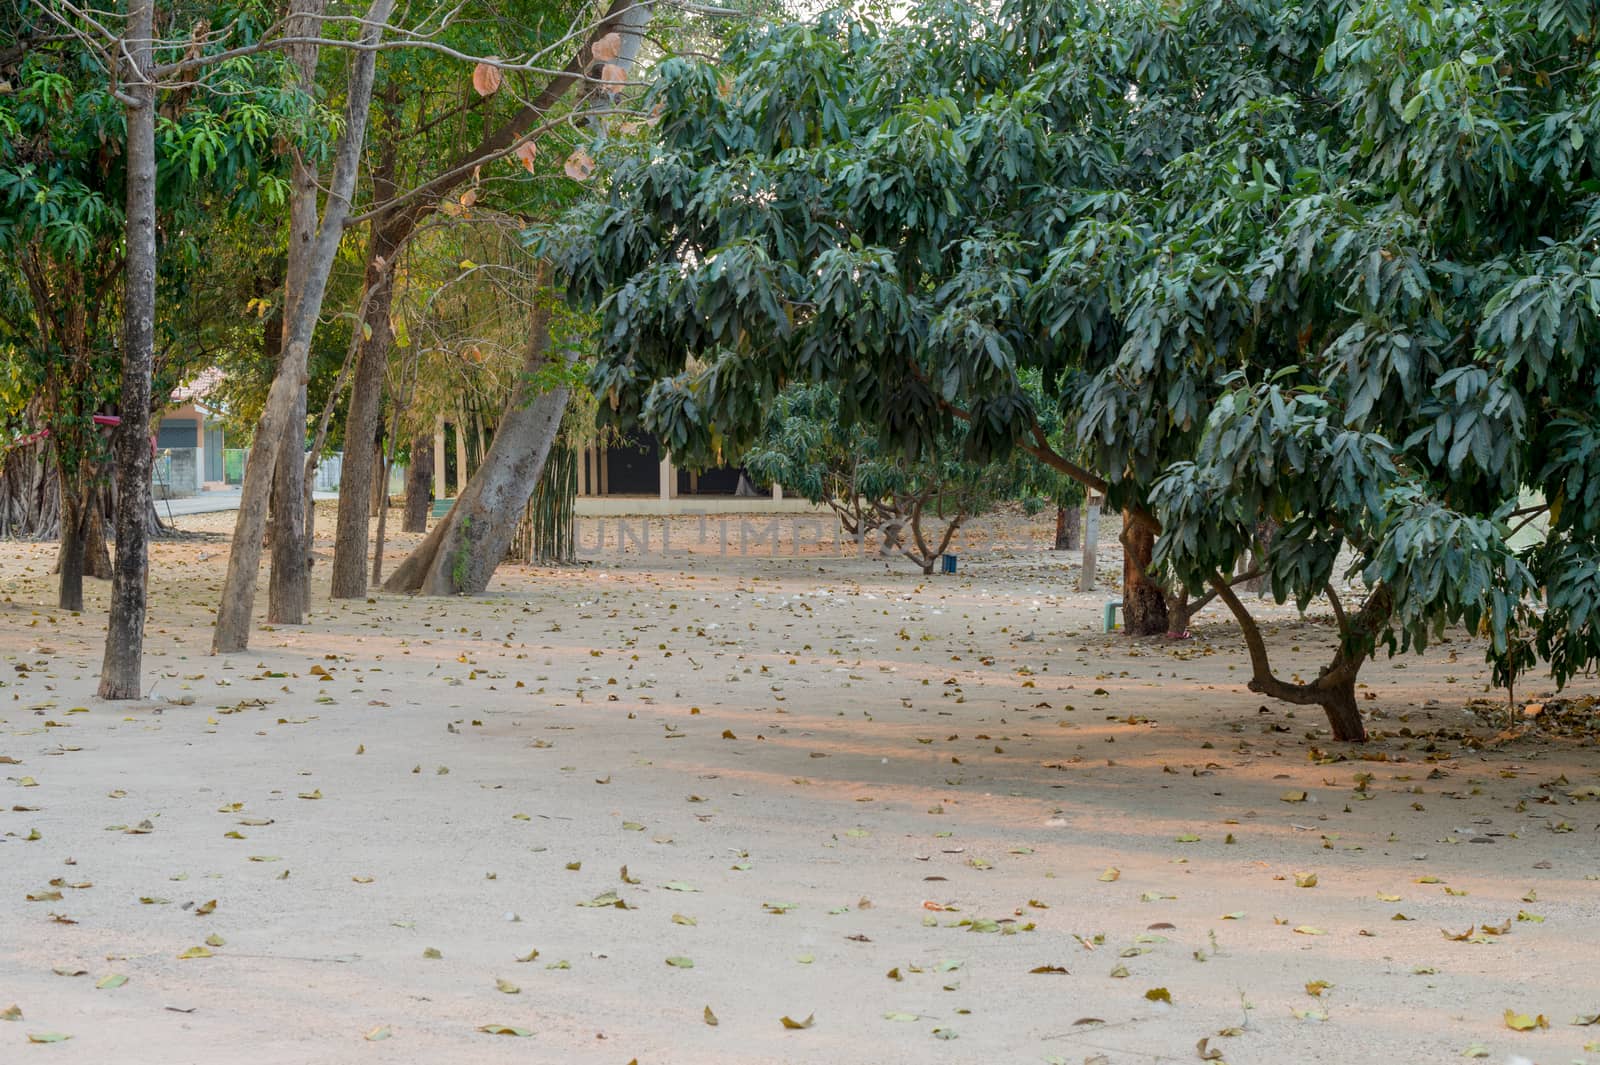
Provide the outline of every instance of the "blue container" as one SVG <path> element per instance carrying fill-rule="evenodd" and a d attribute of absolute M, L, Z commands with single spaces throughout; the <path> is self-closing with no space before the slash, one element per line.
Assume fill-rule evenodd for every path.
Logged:
<path fill-rule="evenodd" d="M 954 574 L 957 570 L 957 555 L 948 553 L 941 554 L 941 572 L 947 574 Z"/>

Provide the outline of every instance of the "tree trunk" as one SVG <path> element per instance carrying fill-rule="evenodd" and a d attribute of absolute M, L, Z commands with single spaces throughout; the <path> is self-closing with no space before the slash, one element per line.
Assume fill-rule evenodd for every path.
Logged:
<path fill-rule="evenodd" d="M 369 518 L 376 518 L 386 509 L 388 501 L 387 486 L 387 459 L 385 453 L 386 436 L 380 422 L 380 429 L 374 445 L 375 460 L 373 465 L 369 496 Z"/>
<path fill-rule="evenodd" d="M 1079 547 L 1081 514 L 1077 507 L 1057 506 L 1054 550 L 1074 550 Z"/>
<path fill-rule="evenodd" d="M 1355 695 L 1355 682 L 1379 631 L 1393 611 L 1393 593 L 1381 583 L 1371 592 L 1359 612 L 1347 619 L 1336 595 L 1329 589 L 1341 632 L 1340 644 L 1332 661 L 1311 684 L 1283 682 L 1273 674 L 1265 641 L 1258 626 L 1232 588 L 1232 582 L 1217 572 L 1211 576 L 1212 587 L 1235 615 L 1251 658 L 1252 675 L 1247 684 L 1249 690 L 1296 705 L 1320 705 L 1325 711 L 1335 740 L 1358 743 L 1368 739 Z"/>
<path fill-rule="evenodd" d="M 390 591 L 418 591 L 429 595 L 474 594 L 484 591 L 496 567 L 504 559 L 524 509 L 539 480 L 570 396 L 566 385 L 536 396 L 531 391 L 531 377 L 549 353 L 549 310 L 543 306 L 534 312 L 527 359 L 484 461 L 462 489 L 452 510 L 396 570 L 384 587 Z M 574 358 L 570 350 L 563 357 Z"/>
<path fill-rule="evenodd" d="M 1367 737 L 1358 705 L 1355 688 L 1355 676 L 1353 675 L 1321 688 L 1323 696 L 1319 701 L 1327 716 L 1335 741 L 1363 743 Z"/>
<path fill-rule="evenodd" d="M 365 48 L 355 51 L 350 61 L 343 128 L 336 146 L 333 177 L 313 249 L 306 257 L 306 275 L 291 320 L 284 351 L 256 432 L 244 483 L 214 637 L 214 652 L 235 652 L 247 647 L 269 496 L 283 444 L 296 407 L 296 394 L 304 395 L 309 350 L 331 268 L 344 228 L 356 182 L 370 106 L 377 44 L 394 0 L 372 0 L 359 34 Z"/>
<path fill-rule="evenodd" d="M 64 473 L 61 488 L 62 505 L 57 565 L 58 575 L 58 607 L 63 610 L 78 612 L 83 611 L 83 587 L 86 520 L 84 501 L 78 489 L 67 481 Z"/>
<path fill-rule="evenodd" d="M 115 430 L 114 449 L 118 489 L 115 528 L 116 553 L 106 641 L 97 694 L 103 699 L 131 699 L 140 696 L 148 571 L 147 512 L 150 506 L 153 456 L 150 435 L 150 422 L 156 310 L 156 189 L 157 175 L 155 86 L 149 72 L 153 64 L 154 0 L 130 0 L 123 38 L 126 141 L 125 249 L 123 305 L 124 339 L 120 400 L 122 420 Z"/>
<path fill-rule="evenodd" d="M 272 549 L 268 596 L 267 620 L 273 624 L 301 625 L 310 604 L 310 516 L 304 500 L 306 495 L 305 472 L 306 393 L 304 385 L 294 390 L 292 409 L 287 417 L 271 491 L 270 538 Z M 277 348 L 280 362 L 287 348 L 289 327 L 306 292 L 309 260 L 316 247 L 319 173 L 297 153 L 292 164 L 288 246 L 284 276 L 285 312 L 267 346 Z M 318 48 L 314 44 L 291 45 L 287 56 L 296 70 L 298 89 L 309 96 L 315 89 Z M 319 26 L 317 19 L 326 9 L 327 0 L 296 0 L 287 31 L 292 35 L 314 36 Z"/>
<path fill-rule="evenodd" d="M 271 553 L 267 621 L 274 624 L 302 625 L 310 597 L 310 559 L 306 510 L 303 499 L 304 456 L 302 451 L 305 419 L 305 388 L 296 389 L 293 409 L 288 416 L 287 437 L 281 444 L 270 496 L 270 533 Z"/>
<path fill-rule="evenodd" d="M 339 491 L 331 592 L 333 598 L 364 598 L 367 593 L 367 569 L 372 488 L 384 381 L 391 339 L 389 324 L 393 289 L 386 276 L 401 239 L 392 238 L 386 230 L 375 228 L 370 244 L 367 268 L 368 295 L 345 425 L 345 445 Z"/>
<path fill-rule="evenodd" d="M 1126 634 L 1134 636 L 1158 635 L 1168 632 L 1168 613 L 1164 589 L 1149 576 L 1156 534 L 1146 525 L 1135 520 L 1129 512 L 1124 511 L 1121 541 L 1124 547 L 1123 608 Z"/>
<path fill-rule="evenodd" d="M 430 509 L 433 469 L 432 434 L 422 433 L 414 439 L 411 449 L 411 461 L 407 471 L 407 477 L 402 532 L 425 532 Z"/>
<path fill-rule="evenodd" d="M 100 580 L 112 579 L 113 571 L 105 534 L 106 523 L 103 486 L 95 485 L 89 493 L 89 506 L 85 519 L 83 540 L 84 562 L 84 573 Z"/>

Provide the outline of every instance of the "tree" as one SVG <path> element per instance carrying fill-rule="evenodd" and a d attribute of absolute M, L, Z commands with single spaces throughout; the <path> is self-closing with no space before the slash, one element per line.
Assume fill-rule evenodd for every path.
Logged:
<path fill-rule="evenodd" d="M 1600 636 L 1579 604 L 1599 573 L 1589 476 L 1594 370 L 1582 356 L 1600 305 L 1590 286 L 1595 142 L 1583 130 L 1596 110 L 1595 8 L 1556 1 L 1500 0 L 1450 12 L 1355 0 L 1329 5 L 1203 0 L 1161 5 L 1017 0 L 995 14 L 954 1 L 922 6 L 901 28 L 831 16 L 747 33 L 717 63 L 664 63 L 650 99 L 660 118 L 639 146 L 615 145 L 600 156 L 609 194 L 548 239 L 574 300 L 604 316 L 593 386 L 620 425 L 642 424 L 687 457 L 741 451 L 758 436 L 766 407 L 794 380 L 836 388 L 843 416 L 914 454 L 963 421 L 976 456 L 1022 448 L 1105 497 L 1128 516 L 1130 630 L 1166 628 L 1163 567 L 1197 594 L 1209 583 L 1245 629 L 1256 691 L 1325 708 L 1337 739 L 1365 738 L 1353 683 L 1374 650 L 1418 650 L 1447 625 L 1483 626 L 1503 680 L 1547 655 L 1559 682 L 1600 659 Z M 1307 603 L 1330 592 L 1336 565 L 1362 580 L 1359 605 L 1329 597 L 1339 639 L 1329 667 L 1307 685 L 1276 679 L 1256 623 L 1228 582 L 1273 527 L 1264 562 L 1275 597 Z M 1056 450 L 1022 379 L 1033 371 L 1089 456 L 1082 465 Z M 1518 557 L 1504 540 L 1530 506 L 1556 515 L 1549 542 Z"/>
<path fill-rule="evenodd" d="M 383 388 L 393 337 L 390 324 L 394 287 L 388 268 L 426 220 L 444 205 L 470 207 L 491 190 L 478 184 L 480 169 L 505 163 L 514 151 L 531 172 L 538 166 L 540 136 L 559 130 L 564 106 L 586 106 L 586 99 L 565 100 L 577 88 L 602 88 L 601 69 L 609 61 L 594 52 L 602 39 L 601 52 L 625 65 L 637 54 L 651 5 L 633 0 L 612 0 L 599 19 L 589 23 L 584 7 L 557 3 L 537 6 L 523 19 L 468 28 L 481 51 L 571 54 L 565 65 L 537 86 L 518 86 L 520 93 L 500 92 L 501 77 L 490 75 L 466 101 L 453 91 L 415 98 L 415 114 L 402 107 L 398 84 L 380 107 L 381 120 L 390 131 L 375 171 L 374 206 L 366 212 L 370 224 L 362 333 L 351 385 L 332 576 L 334 598 L 365 597 L 368 588 L 369 504 L 365 488 L 377 464 Z M 413 159 L 402 160 L 398 151 L 408 129 L 438 130 L 434 138 L 412 138 Z M 537 39 L 528 49 L 528 26 L 551 28 L 554 40 Z M 448 74 L 454 86 L 464 83 L 459 67 Z M 509 115 L 496 105 L 512 100 L 516 103 Z M 502 451 L 505 461 L 520 461 L 521 456 Z M 525 496 L 512 507 L 512 519 L 526 501 Z M 414 173 L 402 173 L 402 161 L 414 165 Z M 500 559 L 475 561 L 474 570 Z M 512 183 L 512 195 L 526 194 Z M 455 192 L 469 184 L 470 195 Z"/>
<path fill-rule="evenodd" d="M 273 484 L 290 486 L 280 490 L 279 505 L 300 513 L 303 505 L 297 481 L 280 470 L 279 456 L 286 439 L 303 440 L 306 365 L 327 282 L 351 207 L 372 98 L 376 48 L 394 0 L 372 0 L 360 26 L 359 47 L 350 61 L 343 127 L 335 151 L 332 184 L 311 246 L 290 256 L 290 268 L 299 267 L 286 283 L 289 320 L 286 325 L 284 352 L 256 433 L 241 492 L 241 499 L 214 635 L 213 650 L 220 653 L 243 650 L 247 646 L 262 543 Z M 294 189 L 295 197 L 310 196 L 310 215 L 315 216 L 315 184 Z M 296 549 L 284 562 L 297 569 L 304 566 L 304 553 Z M 301 460 L 297 449 L 292 462 L 298 471 Z"/>
<path fill-rule="evenodd" d="M 963 425 L 915 460 L 892 449 L 884 450 L 871 432 L 859 425 L 841 425 L 837 393 L 823 386 L 796 385 L 780 393 L 772 407 L 763 432 L 741 458 L 747 470 L 758 483 L 778 482 L 810 502 L 830 506 L 849 535 L 863 541 L 870 532 L 880 534 L 880 555 L 900 554 L 930 574 L 947 551 L 964 523 L 1004 502 L 1023 498 L 1030 482 L 1038 479 L 1033 458 L 1018 453 L 1008 462 L 973 462 L 965 459 Z"/>
<path fill-rule="evenodd" d="M 116 510 L 117 549 L 106 643 L 97 694 L 103 699 L 127 699 L 140 697 L 148 554 L 144 523 L 150 488 L 151 453 L 147 447 L 155 337 L 157 256 L 156 211 L 157 190 L 156 91 L 154 76 L 154 0 L 133 0 L 127 21 L 124 74 L 128 163 L 125 208 L 126 245 L 122 398 L 130 409 L 117 430 L 116 459 L 122 490 Z"/>
<path fill-rule="evenodd" d="M 23 448 L 6 457 L 9 525 L 24 536 L 61 535 L 60 603 L 75 610 L 82 607 L 82 577 L 102 552 L 107 489 L 129 486 L 107 483 L 107 435 L 95 420 L 148 428 L 151 387 L 139 391 L 141 407 L 118 394 L 128 358 L 143 358 L 119 344 L 116 324 L 125 299 L 127 173 L 135 154 L 125 150 L 128 94 L 119 92 L 115 58 L 92 21 L 46 5 L 9 5 L 5 31 L 0 31 L 0 74 L 15 90 L 0 96 L 0 281 L 0 355 L 5 358 L 4 420 L 43 453 L 36 460 Z M 271 64 L 240 63 L 173 84 L 161 100 L 156 123 L 157 180 L 154 223 L 162 246 L 154 280 L 171 302 L 151 316 L 151 374 L 163 387 L 159 399 L 183 376 L 197 346 L 197 322 L 173 306 L 186 294 L 217 230 L 204 219 L 246 217 L 271 203 L 279 189 L 271 143 L 282 129 L 282 109 L 270 90 Z M 225 22 L 240 12 L 215 3 L 204 14 Z M 183 53 L 194 43 L 186 39 L 164 47 Z M 140 519 L 148 530 L 153 513 L 147 503 Z"/>
<path fill-rule="evenodd" d="M 513 392 L 485 458 L 461 492 L 450 513 L 403 562 L 384 585 L 389 591 L 418 591 L 430 595 L 473 594 L 483 591 L 498 564 L 505 558 L 523 511 L 541 476 L 547 455 L 559 431 L 571 386 L 566 374 L 577 352 L 570 346 L 553 348 L 550 333 L 549 306 L 535 311 L 523 374 Z"/>

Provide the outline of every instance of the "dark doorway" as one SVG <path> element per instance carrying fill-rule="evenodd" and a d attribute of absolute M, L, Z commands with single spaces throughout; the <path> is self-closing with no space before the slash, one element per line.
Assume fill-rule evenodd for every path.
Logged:
<path fill-rule="evenodd" d="M 607 493 L 611 495 L 658 495 L 660 488 L 660 450 L 658 442 L 654 438 L 635 433 L 627 436 L 621 442 L 608 446 L 606 453 Z"/>

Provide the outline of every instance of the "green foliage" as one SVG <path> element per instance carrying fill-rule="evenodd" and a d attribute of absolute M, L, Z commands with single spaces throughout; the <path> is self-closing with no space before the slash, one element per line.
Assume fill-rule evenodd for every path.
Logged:
<path fill-rule="evenodd" d="M 26 4 L 5 3 L 7 28 L 0 30 L 0 52 L 10 63 L 0 74 L 13 90 L 0 95 L 0 382 L 0 419 L 15 431 L 48 429 L 64 470 L 99 459 L 103 436 L 92 431 L 91 415 L 115 406 L 120 370 L 120 304 L 126 174 L 123 107 L 98 56 Z M 204 270 L 226 223 L 281 205 L 285 188 L 280 138 L 301 133 L 311 104 L 285 85 L 281 61 L 269 54 L 221 62 L 158 97 L 158 359 L 155 395 L 162 396 L 185 375 L 204 346 L 202 323 L 186 304 Z M 184 11 L 184 17 L 231 25 L 244 43 L 273 16 L 260 4 L 224 2 Z M 170 59 L 185 46 L 165 46 Z"/>
<path fill-rule="evenodd" d="M 882 444 L 914 457 L 966 421 L 965 449 L 979 459 L 1048 439 L 1058 458 L 1079 455 L 1110 501 L 1163 528 L 1157 560 L 1196 591 L 1274 534 L 1268 566 L 1274 593 L 1306 603 L 1345 572 L 1384 592 L 1344 638 L 1353 662 L 1375 647 L 1420 649 L 1447 624 L 1484 628 L 1502 681 L 1531 665 L 1535 645 L 1561 682 L 1600 663 L 1600 632 L 1582 597 L 1593 592 L 1600 432 L 1596 368 L 1588 356 L 1600 331 L 1600 64 L 1600 7 L 1561 0 L 1486 0 L 1454 6 L 1362 0 L 1317 4 L 1276 0 L 1011 0 L 997 11 L 939 0 L 888 26 L 837 15 L 751 30 L 712 63 L 666 63 L 652 97 L 660 119 L 645 144 L 609 146 L 607 201 L 581 209 L 545 243 L 570 274 L 572 296 L 604 317 L 594 383 L 622 425 L 643 424 L 685 454 L 752 445 L 774 400 L 796 381 L 834 389 L 843 426 L 869 426 Z M 1524 497 L 1542 490 L 1552 524 L 1547 542 L 1519 554 L 1506 547 Z"/>
<path fill-rule="evenodd" d="M 1034 460 L 1019 453 L 1007 461 L 977 462 L 965 459 L 961 426 L 916 459 L 881 444 L 865 427 L 842 423 L 837 392 L 823 386 L 795 385 L 780 394 L 770 410 L 764 430 L 742 458 L 746 470 L 759 483 L 781 482 L 785 490 L 834 510 L 851 536 L 864 536 L 875 529 L 884 532 L 887 548 L 897 543 L 920 564 L 928 568 L 940 552 L 933 547 L 944 533 L 929 541 L 921 526 L 937 518 L 951 534 L 964 522 L 1010 500 L 1029 499 L 1028 486 L 1047 480 L 1033 471 Z M 900 526 L 909 526 L 910 538 L 901 542 Z"/>

